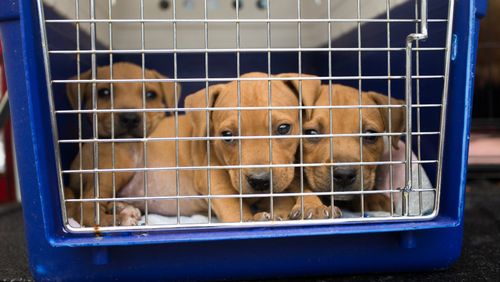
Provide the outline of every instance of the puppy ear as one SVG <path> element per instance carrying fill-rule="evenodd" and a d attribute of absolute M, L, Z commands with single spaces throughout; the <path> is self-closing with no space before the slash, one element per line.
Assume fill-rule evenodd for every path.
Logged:
<path fill-rule="evenodd" d="M 185 108 L 198 108 L 213 107 L 215 104 L 220 93 L 225 86 L 223 84 L 219 84 L 208 87 L 208 98 L 206 89 L 199 90 L 199 91 L 186 97 L 185 102 Z M 207 127 L 207 113 L 204 109 L 199 111 L 187 111 L 186 115 L 190 120 L 192 129 L 191 136 L 196 137 L 204 137 L 208 136 Z M 207 150 L 207 145 L 210 141 L 201 140 L 197 141 L 191 141 L 190 149 L 193 163 L 196 166 L 204 166 L 208 165 Z M 199 191 L 206 191 L 207 187 L 207 179 L 208 175 L 206 170 L 196 170 L 194 175 L 195 185 Z M 212 113 L 211 110 L 208 114 L 208 118 L 210 119 Z M 212 159 L 212 164 L 216 163 L 215 160 Z"/>
<path fill-rule="evenodd" d="M 164 104 L 167 108 L 174 108 L 177 106 L 175 102 L 175 88 L 177 83 L 177 95 L 179 100 L 181 93 L 181 87 L 179 83 L 169 82 L 159 82 L 159 84 L 161 88 L 162 93 L 161 94 L 162 100 Z M 154 70 L 149 70 L 151 71 L 154 78 L 159 79 L 166 79 L 167 77 Z"/>
<path fill-rule="evenodd" d="M 284 82 L 287 87 L 291 88 L 294 93 L 299 97 L 300 90 L 301 88 L 302 100 L 302 106 L 312 106 L 315 104 L 321 93 L 321 82 L 318 78 L 317 80 L 288 80 Z M 304 74 L 301 75 L 297 73 L 284 73 L 276 76 L 285 78 L 290 77 L 306 77 L 311 78 L 316 76 Z M 306 109 L 304 111 L 306 115 L 306 119 L 311 119 L 312 109 Z M 299 82 L 302 81 L 302 83 Z"/>
<path fill-rule="evenodd" d="M 218 84 L 208 87 L 208 105 L 207 102 L 207 90 L 205 89 L 200 90 L 197 92 L 186 97 L 185 102 L 185 108 L 200 108 L 213 107 L 220 93 L 225 86 L 224 84 Z M 202 137 L 207 135 L 206 127 L 207 125 L 206 115 L 206 111 L 202 110 L 200 111 L 188 111 L 186 115 L 188 116 L 191 122 L 193 129 L 193 136 Z M 209 112 L 209 117 L 211 116 L 212 112 Z"/>
<path fill-rule="evenodd" d="M 86 97 L 89 93 L 89 89 L 90 83 L 67 83 L 66 86 L 66 94 L 71 105 L 73 109 L 77 109 L 79 108 L 78 101 L 78 88 L 80 84 L 80 93 L 81 105 L 84 105 Z M 79 79 L 85 80 L 90 79 L 91 75 L 91 70 L 89 70 L 85 72 L 80 74 L 80 78 Z M 78 79 L 78 76 L 74 76 L 69 79 L 74 80 Z"/>
<path fill-rule="evenodd" d="M 389 108 L 379 108 L 384 124 L 386 131 L 389 131 L 389 121 L 391 124 L 391 128 L 392 132 L 401 132 L 405 130 L 405 108 L 391 108 L 391 120 L 389 120 Z M 367 95 L 378 105 L 389 105 L 389 97 L 379 93 L 373 92 L 368 92 Z M 398 149 L 399 147 L 398 143 L 400 139 L 400 136 L 392 136 L 392 144 L 394 148 Z M 394 98 L 390 98 L 390 105 L 403 105 L 404 101 Z"/>

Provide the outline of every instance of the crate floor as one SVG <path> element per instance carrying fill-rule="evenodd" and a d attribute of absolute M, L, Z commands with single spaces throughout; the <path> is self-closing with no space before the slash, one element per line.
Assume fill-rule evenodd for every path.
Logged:
<path fill-rule="evenodd" d="M 500 181 L 479 180 L 468 183 L 467 201 L 465 213 L 465 233 L 463 251 L 461 258 L 456 264 L 447 270 L 432 272 L 396 274 L 370 275 L 362 275 L 330 278 L 324 277 L 298 279 L 294 281 L 398 281 L 402 280 L 409 281 L 440 281 L 444 280 L 457 281 L 482 280 L 497 280 L 500 275 L 500 218 Z M 28 269 L 27 263 L 26 244 L 24 236 L 24 228 L 22 222 L 22 211 L 20 206 L 0 206 L 0 280 L 30 280 L 31 276 Z M 291 281 L 287 279 L 276 281 Z"/>

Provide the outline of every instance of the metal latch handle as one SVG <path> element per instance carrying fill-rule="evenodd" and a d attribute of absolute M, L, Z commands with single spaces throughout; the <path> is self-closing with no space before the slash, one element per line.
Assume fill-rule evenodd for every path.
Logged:
<path fill-rule="evenodd" d="M 408 215 L 409 211 L 409 194 L 412 189 L 412 111 L 412 47 L 414 41 L 424 40 L 428 38 L 427 0 L 420 0 L 420 12 L 421 16 L 420 25 L 420 33 L 413 33 L 408 35 L 406 41 L 406 76 L 405 81 L 406 85 L 405 89 L 406 109 L 406 149 L 405 156 L 406 160 L 405 165 L 405 187 L 403 187 L 403 196 L 402 211 L 403 215 Z"/>

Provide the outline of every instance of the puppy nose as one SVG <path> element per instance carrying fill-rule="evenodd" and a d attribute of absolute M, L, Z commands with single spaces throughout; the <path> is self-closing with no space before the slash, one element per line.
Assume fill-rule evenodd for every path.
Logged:
<path fill-rule="evenodd" d="M 136 113 L 121 113 L 119 116 L 119 120 L 121 125 L 127 128 L 134 128 L 138 126 L 141 120 L 140 116 Z"/>
<path fill-rule="evenodd" d="M 261 172 L 259 173 L 255 173 L 248 176 L 247 177 L 247 181 L 248 183 L 254 190 L 259 191 L 265 191 L 269 190 L 270 186 L 270 174 L 266 172 Z"/>
<path fill-rule="evenodd" d="M 335 185 L 344 186 L 344 187 L 352 184 L 355 182 L 357 174 L 357 170 L 352 168 L 338 168 L 334 170 L 333 174 L 333 178 Z"/>

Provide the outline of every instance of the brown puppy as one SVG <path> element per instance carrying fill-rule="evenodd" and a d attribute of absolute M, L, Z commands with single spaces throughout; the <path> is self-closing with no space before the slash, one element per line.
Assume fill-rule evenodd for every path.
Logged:
<path fill-rule="evenodd" d="M 269 139 L 241 139 L 241 159 L 239 159 L 238 140 L 233 137 L 238 136 L 240 131 L 242 136 L 269 136 L 269 131 L 273 136 L 294 135 L 299 134 L 299 109 L 274 109 L 271 115 L 267 109 L 262 110 L 241 110 L 240 115 L 241 128 L 238 128 L 238 114 L 237 110 L 210 111 L 208 115 L 209 125 L 207 133 L 207 111 L 194 111 L 187 113 L 191 118 L 194 130 L 192 135 L 197 137 L 212 136 L 224 137 L 210 142 L 210 166 L 219 166 L 250 165 L 290 164 L 294 162 L 299 140 L 295 138 L 272 139 L 272 161 L 269 156 L 270 144 Z M 294 177 L 294 167 L 281 167 L 267 168 L 256 167 L 237 169 L 222 169 L 210 170 L 211 195 L 237 195 L 241 190 L 241 194 L 270 193 L 271 186 L 273 194 L 283 192 L 290 186 Z M 257 77 L 263 80 L 241 82 L 241 107 L 275 107 L 298 106 L 299 81 L 275 81 L 271 82 L 272 96 L 269 104 L 267 75 L 262 73 L 250 73 L 241 77 Z M 212 198 L 212 210 L 222 222 L 234 222 L 242 220 L 270 220 L 269 208 L 254 214 L 251 209 L 252 205 L 266 204 L 270 201 L 269 197 L 261 198 L 243 199 L 240 216 L 240 202 L 239 198 Z M 208 89 L 208 100 L 204 89 L 186 98 L 186 107 L 202 108 L 207 107 L 237 107 L 237 82 L 232 82 L 225 85 L 214 85 Z M 310 106 L 320 93 L 320 80 L 302 80 L 302 103 Z M 193 141 L 191 151 L 195 166 L 208 166 L 207 141 Z M 274 219 L 285 219 L 293 205 L 292 197 L 274 197 Z M 199 194 L 208 195 L 208 176 L 206 170 L 196 170 L 195 175 L 195 187 Z M 281 74 L 276 77 L 298 77 L 298 74 Z"/>
<path fill-rule="evenodd" d="M 359 136 L 339 137 L 334 137 L 332 141 L 333 153 L 330 144 L 330 138 L 314 138 L 314 135 L 323 134 L 360 134 L 359 110 L 356 108 L 332 109 L 332 118 L 333 124 L 330 124 L 330 109 L 314 109 L 303 124 L 304 134 L 312 137 L 304 140 L 304 149 L 303 153 L 304 163 L 355 163 L 361 161 L 361 149 L 363 154 L 362 162 L 373 162 L 380 161 L 384 150 L 384 142 L 382 136 L 364 136 L 361 144 Z M 363 179 L 363 190 L 370 190 L 374 188 L 377 165 L 355 166 L 334 166 L 332 172 L 330 166 L 309 166 L 304 169 L 311 191 L 326 192 L 331 191 L 333 183 L 334 191 L 360 191 Z M 362 118 L 361 122 L 362 126 L 361 132 L 365 134 L 389 132 L 389 123 L 391 123 L 391 132 L 400 133 L 405 129 L 405 110 L 399 107 L 391 109 L 391 120 L 389 120 L 389 110 L 385 108 L 370 107 L 361 109 Z M 359 105 L 358 89 L 341 85 L 332 85 L 331 104 L 337 106 L 355 106 Z M 304 210 L 309 210 L 311 218 L 326 218 L 330 215 L 324 211 L 332 209 L 322 204 L 317 197 L 312 196 L 304 199 Z M 388 198 L 380 194 L 364 195 L 365 210 L 375 211 L 391 209 Z M 373 92 L 363 92 L 361 105 L 389 105 L 388 96 Z M 335 195 L 336 204 L 347 202 L 353 205 L 355 210 L 360 210 L 360 203 L 359 196 L 349 195 Z M 314 102 L 315 106 L 330 106 L 329 86 L 322 86 L 321 96 Z M 299 201 L 290 215 L 292 219 L 301 217 Z M 400 137 L 395 135 L 392 139 L 392 145 L 396 148 Z M 401 105 L 402 101 L 392 98 L 390 104 L 395 105 Z"/>
<path fill-rule="evenodd" d="M 165 117 L 164 112 L 153 112 L 141 113 L 140 108 L 156 108 L 175 107 L 174 83 L 149 82 L 144 84 L 145 92 L 143 96 L 143 83 L 139 82 L 129 83 L 105 83 L 97 83 L 94 91 L 91 83 L 80 83 L 80 90 L 77 83 L 67 85 L 67 95 L 73 108 L 85 110 L 94 109 L 111 109 L 112 104 L 114 109 L 127 111 L 116 113 L 102 112 L 95 114 L 98 133 L 98 138 L 110 138 L 143 137 L 145 132 L 147 137 Z M 82 198 L 86 199 L 98 197 L 114 197 L 122 187 L 128 183 L 133 175 L 133 172 L 116 172 L 113 177 L 113 173 L 101 173 L 97 175 L 93 173 L 71 174 L 69 186 L 73 193 L 64 192 L 70 196 L 74 194 L 78 199 L 80 192 L 80 184 L 83 191 Z M 113 148 L 111 143 L 98 143 L 97 148 L 91 143 L 84 143 L 79 153 L 71 165 L 71 170 L 92 169 L 96 166 L 101 169 L 109 169 L 113 167 Z M 114 143 L 114 168 L 136 168 L 142 165 L 139 161 L 143 160 L 142 143 L 137 142 L 133 143 Z M 108 213 L 108 202 L 101 202 L 98 207 L 95 203 L 84 202 L 82 225 L 89 226 L 96 224 L 94 217 L 94 208 L 99 208 L 100 224 L 102 226 L 112 225 L 113 216 Z M 112 66 L 113 79 L 142 79 L 142 67 L 129 63 L 117 63 Z M 141 213 L 121 204 L 117 206 L 118 218 L 118 224 L 125 225 L 134 225 Z M 98 67 L 95 75 L 96 79 L 110 79 L 110 66 Z M 68 216 L 80 221 L 80 205 L 68 204 Z M 147 79 L 166 78 L 154 70 L 146 70 L 143 77 Z M 80 74 L 80 79 L 84 80 L 91 79 L 91 70 Z M 88 112 L 87 117 L 92 121 L 94 114 Z M 98 157 L 98 164 L 94 165 L 94 157 Z"/>

